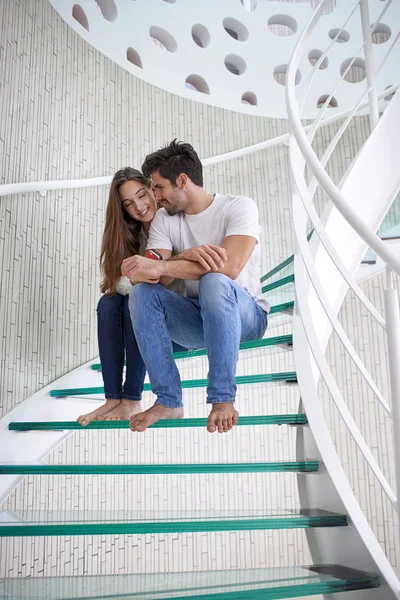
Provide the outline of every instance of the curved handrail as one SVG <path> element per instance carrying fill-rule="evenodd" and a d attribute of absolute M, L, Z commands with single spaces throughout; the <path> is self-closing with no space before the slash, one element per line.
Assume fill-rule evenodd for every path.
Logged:
<path fill-rule="evenodd" d="M 112 176 L 82 179 L 43 181 L 6 184 L 0 185 L 0 197 L 5 196 L 14 195 L 22 193 L 43 192 L 66 189 L 75 189 L 107 185 L 111 184 Z M 286 133 L 276 137 L 256 144 L 202 160 L 203 167 L 221 163 L 255 153 L 280 144 L 289 142 L 290 134 Z M 353 111 L 353 107 L 337 112 L 320 121 L 320 127 L 327 126 L 348 116 Z M 397 90 L 400 86 L 400 81 L 379 94 L 378 98 L 384 98 Z M 364 109 L 368 106 L 368 102 L 363 102 L 358 106 L 358 112 Z M 309 131 L 313 125 L 309 125 L 305 127 L 305 131 Z"/>
<path fill-rule="evenodd" d="M 307 27 L 302 32 L 297 43 L 288 67 L 285 95 L 288 112 L 293 134 L 308 165 L 322 188 L 345 219 L 360 236 L 376 253 L 385 262 L 397 273 L 400 274 L 400 261 L 378 236 L 363 221 L 331 179 L 322 165 L 313 149 L 302 124 L 300 116 L 296 110 L 297 102 L 295 94 L 295 78 L 300 59 L 309 37 L 313 31 L 328 0 L 323 0 L 312 15 Z"/>
<path fill-rule="evenodd" d="M 300 60 L 316 24 L 329 0 L 322 0 L 299 38 L 289 65 L 286 87 L 286 101 L 293 135 L 290 142 L 290 153 L 293 188 L 293 217 L 294 221 L 296 296 L 293 330 L 294 352 L 301 396 L 307 412 L 313 437 L 329 474 L 351 519 L 374 561 L 396 598 L 400 598 L 400 581 L 381 548 L 355 496 L 342 466 L 325 419 L 318 393 L 318 382 L 321 377 L 342 420 L 393 507 L 398 511 L 398 500 L 356 423 L 338 386 L 325 356 L 326 345 L 333 328 L 358 370 L 388 414 L 393 417 L 392 412 L 354 348 L 337 317 L 337 311 L 344 298 L 345 286 L 335 272 L 334 283 L 328 282 L 330 274 L 336 270 L 364 303 L 376 319 L 377 312 L 354 283 L 352 275 L 345 265 L 344 253 L 336 250 L 313 204 L 314 196 L 319 183 L 338 211 L 355 231 L 394 270 L 400 274 L 400 260 L 386 248 L 375 232 L 361 219 L 351 203 L 338 188 L 326 172 L 325 167 L 343 134 L 369 90 L 360 99 L 329 144 L 320 160 L 310 145 L 329 99 L 319 112 L 307 135 L 301 120 L 301 112 L 295 90 L 295 76 Z M 318 244 L 314 256 L 306 238 L 306 228 L 310 219 L 316 233 Z M 309 185 L 307 182 L 305 168 L 306 164 L 314 175 Z M 393 110 L 387 114 L 386 127 L 392 123 Z M 355 248 L 354 260 L 363 246 L 361 240 Z M 384 326 L 383 318 L 378 314 L 378 322 Z M 399 38 L 399 34 L 390 48 L 390 53 Z M 392 178 L 389 185 L 394 186 L 398 183 Z M 387 199 L 393 190 L 386 188 Z M 333 299 L 327 293 L 328 285 Z M 321 275 L 329 263 L 328 271 Z M 322 323 L 323 333 L 318 329 Z M 335 213 L 331 221 L 335 224 Z M 395 100 L 394 109 L 398 106 Z M 384 64 L 387 54 L 380 67 Z"/>

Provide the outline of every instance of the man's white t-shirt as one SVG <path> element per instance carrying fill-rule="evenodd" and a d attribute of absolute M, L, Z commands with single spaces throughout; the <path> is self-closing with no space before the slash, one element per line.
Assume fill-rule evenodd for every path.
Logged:
<path fill-rule="evenodd" d="M 235 281 L 249 292 L 264 311 L 269 312 L 270 304 L 262 296 L 260 279 L 261 265 L 259 212 L 256 204 L 250 197 L 215 194 L 214 200 L 208 208 L 200 213 L 192 215 L 188 215 L 183 212 L 170 216 L 164 208 L 158 210 L 151 224 L 147 245 L 147 249 L 157 249 L 170 250 L 177 254 L 184 250 L 206 244 L 221 246 L 226 236 L 241 235 L 254 237 L 257 242 L 255 247 L 243 270 Z M 186 295 L 190 298 L 197 298 L 199 281 L 185 280 Z"/>

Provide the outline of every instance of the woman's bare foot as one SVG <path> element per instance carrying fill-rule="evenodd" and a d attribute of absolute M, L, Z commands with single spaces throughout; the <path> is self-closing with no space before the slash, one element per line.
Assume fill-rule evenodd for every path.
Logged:
<path fill-rule="evenodd" d="M 95 420 L 103 420 L 105 415 L 112 411 L 120 404 L 120 400 L 106 400 L 105 404 L 104 404 L 95 410 L 89 413 L 79 416 L 77 420 L 82 426 L 86 426 L 91 422 Z"/>
<path fill-rule="evenodd" d="M 112 411 L 106 414 L 103 418 L 105 420 L 129 420 L 132 416 L 137 414 L 142 411 L 142 406 L 140 401 L 135 401 L 123 399 Z"/>
<path fill-rule="evenodd" d="M 147 428 L 160 420 L 167 419 L 178 419 L 183 418 L 184 414 L 183 408 L 168 408 L 158 404 L 155 404 L 149 409 L 130 418 L 130 429 L 133 431 L 142 432 L 146 430 Z"/>
<path fill-rule="evenodd" d="M 215 403 L 209 415 L 208 420 L 207 430 L 212 433 L 218 430 L 219 433 L 228 432 L 237 424 L 239 415 L 235 409 L 233 403 Z"/>

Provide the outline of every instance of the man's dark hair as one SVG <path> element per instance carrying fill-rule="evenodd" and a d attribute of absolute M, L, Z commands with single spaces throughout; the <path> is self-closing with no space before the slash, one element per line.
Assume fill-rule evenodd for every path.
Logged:
<path fill-rule="evenodd" d="M 195 185 L 203 187 L 203 173 L 201 161 L 193 148 L 189 143 L 178 142 L 175 138 L 169 145 L 151 154 L 147 155 L 142 166 L 142 172 L 146 177 L 150 177 L 153 172 L 158 171 L 162 177 L 168 179 L 175 187 L 177 178 L 181 173 L 185 173 Z"/>

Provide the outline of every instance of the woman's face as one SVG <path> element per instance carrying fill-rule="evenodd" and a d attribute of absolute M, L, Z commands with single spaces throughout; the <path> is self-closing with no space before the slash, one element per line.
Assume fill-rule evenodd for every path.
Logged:
<path fill-rule="evenodd" d="M 122 206 L 127 213 L 133 218 L 145 224 L 150 224 L 154 217 L 157 209 L 157 206 L 152 193 L 150 189 L 145 186 L 142 182 L 135 180 L 129 180 L 120 186 L 119 191 Z"/>

